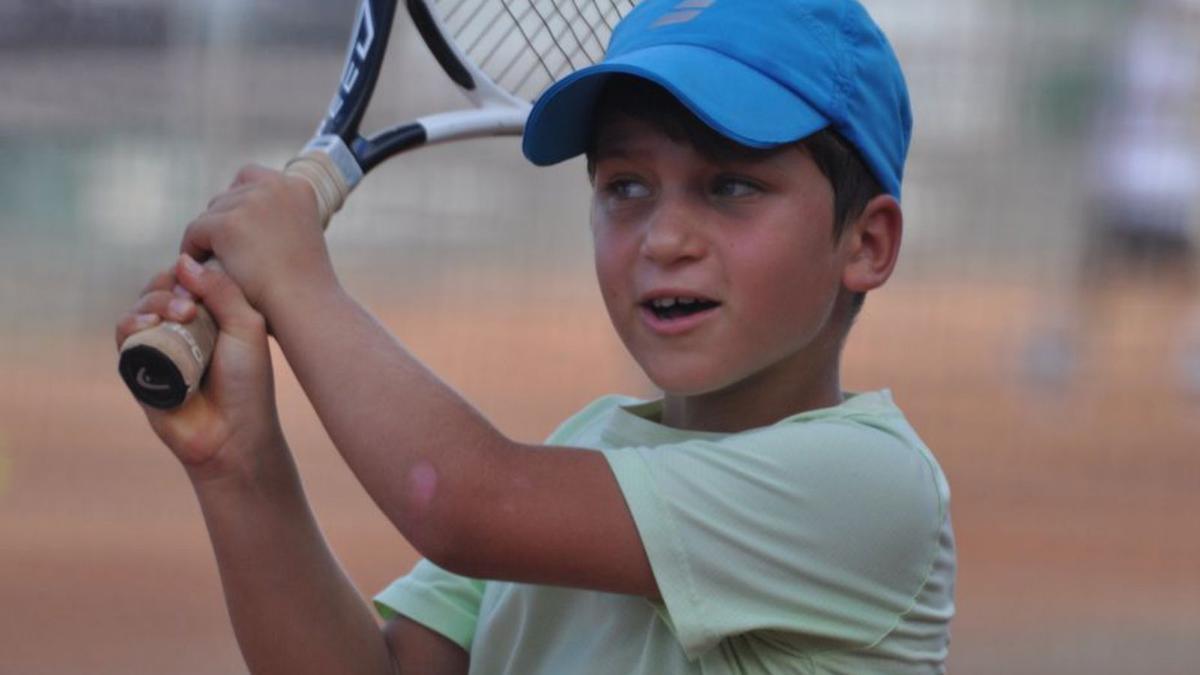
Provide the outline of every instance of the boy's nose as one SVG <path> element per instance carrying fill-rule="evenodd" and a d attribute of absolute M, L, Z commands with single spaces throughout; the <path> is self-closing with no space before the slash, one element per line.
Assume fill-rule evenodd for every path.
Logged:
<path fill-rule="evenodd" d="M 641 248 L 642 255 L 657 264 L 667 266 L 681 261 L 698 259 L 704 256 L 707 249 L 707 243 L 701 231 L 701 215 L 676 200 L 669 200 L 659 205 L 647 222 Z"/>

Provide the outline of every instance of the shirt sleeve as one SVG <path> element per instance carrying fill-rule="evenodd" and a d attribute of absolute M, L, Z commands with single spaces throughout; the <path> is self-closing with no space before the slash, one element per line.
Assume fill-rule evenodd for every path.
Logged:
<path fill-rule="evenodd" d="M 779 639 L 839 645 L 849 648 L 870 646 L 884 637 L 912 605 L 931 571 L 945 506 L 935 463 L 901 434 L 843 419 L 780 425 L 715 441 L 689 441 L 673 445 L 605 451 L 637 526 L 662 595 L 668 620 L 689 658 L 698 658 L 726 637 L 758 632 Z"/>
<path fill-rule="evenodd" d="M 426 560 L 420 560 L 408 575 L 399 579 L 375 596 L 374 603 L 377 611 L 386 621 L 402 615 L 442 635 L 469 651 L 476 629 L 485 582 L 453 574 Z"/>

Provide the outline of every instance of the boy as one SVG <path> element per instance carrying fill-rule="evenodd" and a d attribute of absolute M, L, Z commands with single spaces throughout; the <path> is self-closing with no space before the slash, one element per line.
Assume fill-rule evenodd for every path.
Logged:
<path fill-rule="evenodd" d="M 898 196 L 910 125 L 904 83 L 891 49 L 860 5 L 850 0 L 647 0 L 615 32 L 605 63 L 567 78 L 537 102 L 526 130 L 525 153 L 543 165 L 586 152 L 594 191 L 592 219 L 598 280 L 613 324 L 631 353 L 664 394 L 657 402 L 604 397 L 564 423 L 544 447 L 507 440 L 415 360 L 339 287 L 314 216 L 314 197 L 303 183 L 251 167 L 188 228 L 179 265 L 159 276 L 118 328 L 118 338 L 164 317 L 190 318 L 193 296 L 208 304 L 222 331 L 203 392 L 177 413 L 147 410 L 151 423 L 192 477 L 212 539 L 239 644 L 252 672 L 375 673 L 940 673 L 952 614 L 954 559 L 945 477 L 886 393 L 843 394 L 838 377 L 839 352 L 863 294 L 885 283 L 895 265 L 902 225 Z M 382 634 L 333 559 L 310 515 L 275 414 L 266 339 L 268 324 L 338 448 L 376 503 L 426 560 L 375 599 L 387 623 Z"/>

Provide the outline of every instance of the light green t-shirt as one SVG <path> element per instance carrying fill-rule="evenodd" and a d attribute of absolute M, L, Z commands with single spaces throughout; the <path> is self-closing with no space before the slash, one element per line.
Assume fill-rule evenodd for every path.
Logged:
<path fill-rule="evenodd" d="M 402 613 L 470 650 L 472 675 L 628 675 L 792 673 L 942 673 L 948 646 L 955 566 L 947 484 L 940 467 L 885 391 L 850 396 L 839 406 L 797 414 L 768 427 L 732 434 L 681 431 L 659 424 L 660 405 L 619 397 L 603 397 L 561 425 L 548 443 L 600 450 L 609 461 L 639 530 L 663 598 L 661 604 L 633 596 L 458 577 L 424 561 L 374 598 L 385 619 Z"/>

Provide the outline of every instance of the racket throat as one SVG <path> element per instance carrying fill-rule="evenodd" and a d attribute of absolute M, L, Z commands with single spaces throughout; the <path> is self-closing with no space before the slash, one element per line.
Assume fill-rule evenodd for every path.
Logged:
<path fill-rule="evenodd" d="M 448 77 L 464 90 L 471 91 L 476 88 L 475 80 L 445 36 L 444 28 L 425 2 L 421 0 L 407 0 L 406 5 L 415 26 L 436 60 Z"/>
<path fill-rule="evenodd" d="M 452 111 L 419 118 L 416 122 L 426 131 L 426 143 L 436 143 L 448 140 L 501 135 L 519 135 L 524 126 L 529 110 L 528 106 L 516 107 L 505 105 L 493 105 L 474 110 Z"/>
<path fill-rule="evenodd" d="M 352 154 L 360 159 L 358 163 L 363 172 L 368 172 L 387 158 L 429 142 L 429 135 L 425 126 L 419 121 L 397 126 L 381 132 L 368 139 L 360 138 L 354 142 Z"/>

